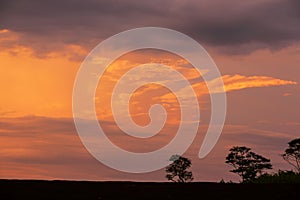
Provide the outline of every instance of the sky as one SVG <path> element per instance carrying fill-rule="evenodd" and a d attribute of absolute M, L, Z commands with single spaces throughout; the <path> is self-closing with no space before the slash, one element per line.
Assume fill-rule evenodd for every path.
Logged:
<path fill-rule="evenodd" d="M 90 51 L 103 40 L 120 32 L 134 28 L 151 26 L 167 28 L 182 32 L 199 42 L 206 50 L 219 68 L 225 87 L 227 98 L 227 114 L 224 128 L 218 142 L 212 151 L 204 159 L 199 159 L 197 155 L 209 123 L 210 111 L 210 101 L 208 89 L 201 77 L 186 60 L 169 52 L 151 49 L 131 52 L 122 56 L 111 65 L 99 82 L 95 98 L 96 111 L 99 122 L 113 143 L 132 152 L 148 152 L 163 147 L 176 133 L 180 119 L 180 110 L 176 97 L 171 91 L 153 83 L 140 88 L 131 96 L 129 108 L 133 121 L 142 127 L 149 123 L 148 109 L 155 103 L 161 103 L 168 113 L 165 126 L 158 135 L 147 140 L 134 138 L 123 133 L 115 122 L 109 104 L 113 87 L 126 71 L 144 63 L 155 62 L 170 66 L 188 79 L 196 93 L 201 111 L 200 125 L 196 138 L 184 155 L 192 160 L 192 170 L 196 181 L 212 181 L 229 180 L 238 181 L 239 177 L 229 172 L 230 167 L 223 163 L 230 147 L 246 145 L 254 151 L 271 159 L 274 168 L 271 172 L 281 169 L 293 169 L 280 157 L 290 140 L 299 137 L 300 121 L 300 88 L 299 84 L 300 78 L 300 4 L 298 0 L 256 0 L 250 1 L 226 0 L 187 0 L 141 1 L 135 0 L 111 1 L 105 0 L 41 1 L 37 0 L 17 1 L 3 0 L 0 4 L 0 170 L 0 178 L 19 179 L 123 180 L 148 181 L 165 181 L 164 169 L 149 173 L 138 174 L 119 172 L 100 163 L 86 150 L 77 133 L 72 116 L 72 94 L 75 78 L 81 64 Z"/>

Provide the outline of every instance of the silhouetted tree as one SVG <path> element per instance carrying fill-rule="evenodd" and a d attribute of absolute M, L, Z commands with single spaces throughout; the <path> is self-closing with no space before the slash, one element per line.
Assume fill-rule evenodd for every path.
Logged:
<path fill-rule="evenodd" d="M 300 137 L 289 142 L 288 145 L 289 145 L 287 149 L 286 149 L 284 154 L 282 154 L 283 159 L 286 161 L 296 169 L 299 174 L 300 172 Z"/>
<path fill-rule="evenodd" d="M 272 169 L 272 166 L 269 159 L 266 158 L 251 151 L 251 148 L 245 147 L 246 146 L 238 147 L 240 146 L 236 146 L 234 147 L 233 147 L 229 150 L 230 152 L 226 158 L 226 163 L 230 165 L 235 169 L 229 171 L 235 173 L 236 173 L 240 176 L 241 176 L 243 182 L 248 182 L 255 179 L 258 175 L 261 175 L 264 170 L 268 169 Z"/>
<path fill-rule="evenodd" d="M 192 172 L 187 170 L 187 169 L 191 167 L 192 164 L 190 160 L 187 158 L 177 155 L 173 155 L 172 157 L 171 155 L 170 161 L 174 161 L 171 164 L 166 167 L 166 178 L 174 182 L 181 182 L 179 183 L 189 182 L 193 180 L 193 177 Z"/>

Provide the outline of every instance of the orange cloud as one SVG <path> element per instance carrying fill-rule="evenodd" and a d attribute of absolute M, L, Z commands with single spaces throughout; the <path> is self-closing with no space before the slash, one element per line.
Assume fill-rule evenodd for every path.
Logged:
<path fill-rule="evenodd" d="M 228 92 L 230 91 L 243 89 L 247 88 L 264 87 L 274 86 L 287 85 L 293 85 L 297 84 L 297 82 L 285 80 L 280 79 L 266 76 L 245 76 L 237 74 L 233 75 L 226 75 L 222 76 L 223 81 L 225 86 L 225 90 Z"/>
<path fill-rule="evenodd" d="M 80 46 L 76 45 L 68 45 L 60 51 L 48 53 L 45 57 L 36 57 L 32 48 L 17 45 L 19 39 L 16 34 L 6 29 L 0 31 L 0 42 L 5 42 L 9 41 L 15 44 L 6 49 L 0 51 L 0 72 L 1 76 L 0 83 L 0 89 L 2 92 L 0 100 L 0 114 L 7 116 L 38 115 L 56 117 L 67 117 L 72 116 L 71 106 L 73 85 L 77 70 L 80 64 L 79 58 L 87 54 L 86 50 Z M 206 85 L 197 71 L 182 58 L 167 52 L 152 50 L 146 50 L 128 53 L 122 56 L 112 64 L 106 71 L 100 80 L 97 92 L 95 97 L 97 114 L 99 119 L 109 121 L 114 121 L 110 107 L 111 97 L 114 86 L 122 76 L 127 71 L 139 65 L 147 63 L 159 63 L 167 65 L 184 75 L 190 82 L 198 98 L 199 103 L 202 108 L 208 107 L 209 101 L 207 98 L 208 90 Z M 170 91 L 156 86 L 152 84 L 147 87 L 141 88 L 133 95 L 130 107 L 132 117 L 137 116 L 134 120 L 138 120 L 140 124 L 147 124 L 149 119 L 148 112 L 149 105 L 156 103 L 162 104 L 173 115 L 169 117 L 171 123 L 178 122 L 180 111 L 177 100 Z M 296 84 L 296 82 L 264 76 L 245 76 L 237 74 L 235 75 L 224 75 L 222 78 L 227 92 L 246 88 L 261 87 Z M 141 76 L 148 78 L 154 75 L 150 73 L 146 74 L 141 71 L 134 79 L 142 83 Z M 186 96 L 185 88 L 181 88 L 178 92 Z M 215 86 L 212 92 L 219 92 L 221 89 Z M 217 80 L 212 80 L 208 84 L 214 85 Z M 165 73 L 158 70 L 157 73 L 163 74 Z M 102 62 L 99 58 L 96 62 Z"/>
<path fill-rule="evenodd" d="M 4 45 L 10 43 L 8 42 L 12 42 L 18 40 L 18 38 L 17 34 L 11 32 L 11 31 L 7 29 L 3 29 L 1 30 L 0 31 L 0 42 L 3 46 L 4 43 Z"/>
<path fill-rule="evenodd" d="M 210 92 L 207 87 L 205 82 L 199 82 L 192 85 L 196 94 L 199 98 L 203 95 L 208 94 L 209 92 L 213 93 L 217 93 L 222 92 L 225 90 L 227 92 L 249 88 L 269 87 L 271 86 L 290 85 L 294 85 L 298 83 L 294 81 L 292 81 L 284 80 L 276 78 L 264 76 L 244 76 L 242 75 L 237 74 L 233 75 L 225 75 L 218 79 L 215 79 L 207 83 L 212 89 Z M 170 94 L 166 94 L 158 98 L 165 100 L 166 102 L 168 98 Z M 222 88 L 219 84 L 219 79 L 223 79 L 222 80 L 224 84 L 224 88 Z M 186 88 L 182 88 L 179 92 L 184 93 L 185 89 Z"/>

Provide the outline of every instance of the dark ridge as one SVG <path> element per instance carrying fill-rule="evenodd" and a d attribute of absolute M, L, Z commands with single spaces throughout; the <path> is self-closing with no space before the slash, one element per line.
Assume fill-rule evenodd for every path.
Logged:
<path fill-rule="evenodd" d="M 223 183 L 213 183 L 195 182 L 182 184 L 174 183 L 154 182 L 104 181 L 106 182 L 86 181 L 75 181 L 53 180 L 49 181 L 39 180 L 0 180 L 0 199 L 6 200 L 15 199 L 25 199 L 54 200 L 81 199 L 88 200 L 93 199 L 97 200 L 116 199 L 137 199 L 141 200 L 148 199 L 205 199 L 228 199 L 232 200 L 237 199 L 241 200 L 248 199 L 270 199 L 274 200 L 279 199 L 298 199 L 300 192 L 299 188 L 300 184 L 245 184 Z"/>

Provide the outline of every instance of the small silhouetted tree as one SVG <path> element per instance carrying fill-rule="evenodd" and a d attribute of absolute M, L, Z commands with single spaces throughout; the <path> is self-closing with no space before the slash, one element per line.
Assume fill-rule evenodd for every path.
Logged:
<path fill-rule="evenodd" d="M 299 174 L 300 172 L 300 137 L 289 142 L 288 145 L 289 145 L 287 149 L 286 149 L 284 154 L 282 154 L 283 159 L 286 161 L 296 169 Z"/>
<path fill-rule="evenodd" d="M 272 169 L 272 166 L 269 159 L 266 158 L 251 151 L 251 148 L 245 147 L 246 146 L 238 147 L 240 146 L 236 146 L 234 147 L 233 147 L 229 150 L 230 152 L 226 158 L 226 163 L 230 165 L 235 169 L 229 171 L 235 173 L 236 173 L 240 176 L 241 176 L 243 182 L 248 182 L 258 177 L 258 175 L 261 175 L 264 170 L 268 169 Z"/>
<path fill-rule="evenodd" d="M 176 182 L 183 183 L 187 182 L 191 182 L 193 179 L 193 177 L 192 172 L 187 170 L 187 169 L 191 167 L 192 164 L 190 160 L 187 158 L 177 155 L 173 155 L 172 157 L 171 155 L 170 161 L 172 161 L 172 163 L 166 167 L 166 178 L 171 181 Z"/>

